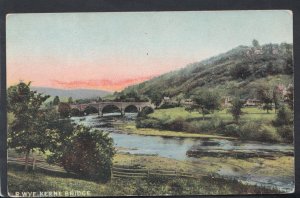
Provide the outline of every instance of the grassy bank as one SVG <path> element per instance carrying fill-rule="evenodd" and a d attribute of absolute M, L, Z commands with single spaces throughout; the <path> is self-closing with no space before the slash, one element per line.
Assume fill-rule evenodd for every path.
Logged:
<path fill-rule="evenodd" d="M 233 137 L 228 137 L 220 135 L 206 134 L 201 133 L 201 134 L 194 133 L 190 133 L 182 131 L 161 130 L 152 128 L 138 128 L 136 127 L 134 122 L 129 122 L 116 126 L 120 129 L 121 129 L 127 133 L 132 134 L 142 135 L 153 136 L 171 137 L 175 137 L 194 138 L 203 138 L 208 139 L 206 138 L 225 139 L 237 139 Z"/>
<path fill-rule="evenodd" d="M 152 176 L 148 178 L 140 179 L 129 179 L 123 178 L 113 179 L 107 183 L 97 183 L 67 176 L 63 177 L 59 177 L 46 173 L 39 172 L 31 173 L 26 173 L 17 169 L 14 167 L 10 167 L 8 173 L 8 179 L 9 183 L 8 187 L 9 191 L 12 196 L 17 192 L 32 192 L 59 191 L 63 192 L 68 191 L 90 191 L 91 195 L 110 196 L 135 195 L 181 195 L 202 194 L 206 195 L 215 194 L 250 194 L 273 193 L 277 193 L 280 191 L 267 189 L 251 185 L 245 185 L 233 180 L 215 179 L 207 177 L 200 179 L 187 179 L 175 177 L 170 177 Z"/>
<path fill-rule="evenodd" d="M 149 117 L 156 118 L 162 120 L 168 119 L 175 120 L 175 119 L 180 117 L 185 120 L 201 120 L 203 115 L 197 112 L 190 112 L 186 111 L 184 107 L 175 107 L 177 108 L 163 109 L 158 109 L 153 112 L 155 113 L 149 114 Z M 264 110 L 257 108 L 251 107 L 247 107 L 242 109 L 243 113 L 244 113 L 241 118 L 241 121 L 245 120 L 249 121 L 250 120 L 255 121 L 259 120 L 270 121 L 274 119 L 276 115 L 274 110 L 270 111 L 268 113 Z M 213 114 L 209 114 L 205 116 L 206 119 L 213 118 L 220 118 L 223 120 L 229 121 L 233 121 L 233 118 L 231 114 L 227 112 L 227 109 L 224 109 L 220 111 L 215 111 Z"/>
<path fill-rule="evenodd" d="M 130 125 L 122 128 L 128 130 L 132 133 L 150 134 L 159 135 L 159 133 L 163 134 L 164 131 L 168 131 L 172 135 L 176 136 L 175 132 L 205 135 L 232 137 L 243 140 L 259 141 L 264 142 L 291 142 L 290 131 L 284 131 L 280 134 L 273 123 L 276 117 L 275 111 L 269 111 L 269 113 L 261 109 L 252 107 L 243 108 L 243 113 L 238 123 L 233 119 L 232 115 L 228 113 L 228 109 L 224 109 L 219 111 L 215 111 L 213 114 L 209 114 L 204 117 L 198 112 L 188 112 L 182 107 L 174 107 L 176 108 L 162 109 L 158 109 L 144 117 L 139 117 L 136 121 L 136 129 Z M 156 131 L 151 130 L 149 129 L 156 129 Z"/>

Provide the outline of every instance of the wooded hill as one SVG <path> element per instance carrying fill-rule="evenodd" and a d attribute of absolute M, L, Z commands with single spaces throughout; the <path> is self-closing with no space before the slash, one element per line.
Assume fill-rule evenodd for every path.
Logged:
<path fill-rule="evenodd" d="M 293 82 L 293 56 L 292 54 L 293 48 L 292 44 L 283 43 L 281 44 L 269 44 L 261 46 L 257 43 L 253 42 L 253 46 L 239 46 L 227 52 L 203 61 L 190 64 L 184 68 L 179 70 L 170 72 L 136 85 L 131 86 L 123 90 L 121 94 L 125 94 L 134 91 L 140 94 L 148 96 L 153 98 L 154 95 L 166 96 L 179 99 L 186 97 L 200 89 L 205 88 L 213 89 L 223 95 L 234 95 L 237 91 L 243 98 L 255 97 L 255 87 L 259 86 L 263 84 L 271 87 L 281 84 L 285 86 Z"/>

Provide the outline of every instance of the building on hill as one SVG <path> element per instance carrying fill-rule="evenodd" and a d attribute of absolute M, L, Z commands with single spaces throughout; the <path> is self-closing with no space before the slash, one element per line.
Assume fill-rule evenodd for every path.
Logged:
<path fill-rule="evenodd" d="M 253 98 L 248 98 L 250 99 L 245 100 L 245 102 L 244 106 L 249 106 L 247 107 L 255 106 L 259 106 L 261 103 L 261 101 L 255 98 L 251 99 Z"/>
<path fill-rule="evenodd" d="M 191 99 L 182 99 L 180 102 L 180 104 L 187 105 L 192 105 L 193 104 L 193 100 Z"/>

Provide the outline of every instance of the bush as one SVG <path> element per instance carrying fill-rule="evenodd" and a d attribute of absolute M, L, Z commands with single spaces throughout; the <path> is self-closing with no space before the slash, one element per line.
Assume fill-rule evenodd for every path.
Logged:
<path fill-rule="evenodd" d="M 141 118 L 137 118 L 136 121 L 136 127 L 139 128 L 155 128 L 162 129 L 163 127 L 162 123 L 158 120 L 153 118 L 144 118 L 146 119 Z"/>
<path fill-rule="evenodd" d="M 179 117 L 180 118 L 177 118 L 174 120 L 165 124 L 164 127 L 164 128 L 175 131 L 182 131 L 184 128 L 186 122 L 183 118 Z"/>
<path fill-rule="evenodd" d="M 240 126 L 239 129 L 239 135 L 240 139 L 245 140 L 249 140 L 267 142 L 279 142 L 281 139 L 276 132 L 276 130 L 270 126 L 262 125 L 262 123 L 256 122 L 250 121 L 252 122 L 247 122 Z"/>
<path fill-rule="evenodd" d="M 70 140 L 66 142 L 62 148 L 62 152 L 61 156 L 58 160 L 66 170 L 95 181 L 108 181 L 110 178 L 112 162 L 112 159 L 115 152 L 113 145 L 113 139 L 106 134 L 97 130 L 91 132 L 89 128 L 82 126 L 78 126 L 74 131 L 74 136 L 71 137 Z"/>
<path fill-rule="evenodd" d="M 292 143 L 293 142 L 293 138 L 294 128 L 292 125 L 285 125 L 277 128 L 277 132 L 282 138 L 285 141 L 289 143 Z"/>
<path fill-rule="evenodd" d="M 231 124 L 224 126 L 223 133 L 225 136 L 231 136 L 238 137 L 240 136 L 239 131 L 239 126 L 236 124 Z"/>
<path fill-rule="evenodd" d="M 293 123 L 293 114 L 291 110 L 287 107 L 285 105 L 281 105 L 277 113 L 277 116 L 273 123 L 276 127 L 277 126 L 289 125 Z"/>

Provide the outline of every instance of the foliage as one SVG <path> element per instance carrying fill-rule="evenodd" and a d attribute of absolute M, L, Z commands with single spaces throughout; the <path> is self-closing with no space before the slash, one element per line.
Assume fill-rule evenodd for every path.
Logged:
<path fill-rule="evenodd" d="M 232 115 L 234 119 L 236 122 L 237 124 L 239 120 L 241 115 L 242 115 L 243 111 L 242 113 L 242 108 L 245 102 L 239 98 L 238 99 L 237 97 L 232 100 L 232 105 L 230 109 L 229 110 L 229 111 Z"/>
<path fill-rule="evenodd" d="M 253 48 L 254 46 L 256 48 L 260 46 L 258 41 L 255 39 L 252 41 Z"/>
<path fill-rule="evenodd" d="M 71 97 L 68 98 L 68 103 L 71 104 L 73 103 L 73 98 Z"/>
<path fill-rule="evenodd" d="M 205 89 L 214 88 L 218 88 L 222 95 L 235 96 L 232 92 L 232 84 L 239 91 L 244 93 L 243 98 L 253 97 L 251 91 L 250 85 L 259 81 L 266 84 L 269 83 L 269 79 L 287 78 L 288 83 L 292 83 L 293 63 L 293 58 L 292 54 L 293 44 L 272 44 L 262 45 L 262 54 L 257 55 L 253 54 L 248 55 L 247 52 L 253 50 L 252 46 L 239 46 L 227 52 L 203 61 L 189 64 L 184 68 L 177 71 L 173 71 L 146 81 L 137 85 L 130 86 L 123 92 L 134 90 L 141 94 L 150 98 L 152 102 L 159 105 L 163 97 L 167 96 L 171 98 L 176 98 L 185 95 L 189 96 L 195 94 L 199 88 Z M 273 54 L 273 50 L 277 51 L 277 53 Z"/>
<path fill-rule="evenodd" d="M 202 90 L 193 95 L 192 98 L 195 103 L 195 107 L 200 110 L 201 114 L 202 113 L 204 119 L 205 114 L 213 113 L 214 110 L 216 110 L 220 108 L 220 96 L 215 92 L 207 90 Z"/>
<path fill-rule="evenodd" d="M 294 121 L 293 112 L 285 105 L 281 105 L 277 113 L 277 117 L 276 118 L 273 122 L 274 126 L 278 127 L 277 128 L 277 132 L 285 141 L 289 142 L 293 142 L 293 137 L 294 129 L 293 125 Z"/>
<path fill-rule="evenodd" d="M 144 102 L 149 100 L 141 94 L 139 93 L 135 90 L 126 90 L 122 92 L 115 92 L 114 94 L 115 98 L 114 101 L 133 102 Z"/>
<path fill-rule="evenodd" d="M 142 112 L 139 112 L 137 117 L 145 117 L 149 114 L 153 113 L 155 111 L 150 107 L 146 107 L 148 106 L 144 107 L 141 111 Z"/>
<path fill-rule="evenodd" d="M 239 137 L 239 125 L 235 124 L 230 124 L 228 125 L 223 126 L 225 127 L 221 127 L 222 133 L 227 136 Z"/>
<path fill-rule="evenodd" d="M 273 98 L 272 92 L 269 87 L 266 86 L 261 84 L 257 89 L 256 92 L 257 90 L 257 95 L 260 100 L 264 103 L 263 108 L 265 111 L 266 109 L 268 114 L 270 109 L 271 110 L 272 110 L 272 106 Z"/>
<path fill-rule="evenodd" d="M 251 74 L 250 66 L 246 63 L 239 63 L 241 64 L 237 64 L 230 69 L 230 73 L 234 80 L 235 79 L 244 79 L 248 78 Z"/>
<path fill-rule="evenodd" d="M 106 181 L 110 179 L 110 171 L 112 164 L 112 159 L 115 153 L 113 145 L 113 139 L 109 137 L 107 133 L 104 133 L 98 130 L 92 130 L 89 128 L 80 125 L 75 127 L 72 135 L 64 141 L 62 145 L 55 149 L 57 151 L 49 158 L 54 162 L 59 162 L 67 171 L 75 173 L 92 180 L 99 181 Z"/>
<path fill-rule="evenodd" d="M 149 97 L 151 101 L 156 107 L 160 105 L 163 98 L 163 94 L 159 92 L 154 92 L 156 91 L 152 92 L 149 96 Z"/>
<path fill-rule="evenodd" d="M 285 125 L 281 126 L 277 128 L 277 132 L 286 142 L 291 143 L 294 141 L 294 134 L 293 136 L 294 132 L 294 128 L 293 125 Z"/>
<path fill-rule="evenodd" d="M 274 123 L 275 126 L 289 125 L 293 123 L 293 114 L 291 110 L 285 105 L 281 105 L 277 113 L 276 119 L 275 119 L 273 123 Z"/>
<path fill-rule="evenodd" d="M 51 138 L 51 130 L 47 130 L 47 112 L 41 109 L 42 103 L 46 101 L 49 96 L 44 96 L 40 94 L 35 91 L 30 91 L 30 81 L 28 84 L 21 82 L 18 85 L 9 87 L 7 92 L 8 98 L 8 112 L 13 113 L 14 119 L 9 126 L 8 135 L 8 146 L 11 148 L 15 148 L 18 152 L 22 152 L 26 154 L 26 164 L 25 169 L 27 169 L 27 165 L 28 157 L 29 153 L 34 149 L 39 149 L 44 152 L 49 142 L 49 138 Z"/>
<path fill-rule="evenodd" d="M 69 104 L 67 103 L 60 102 L 58 106 L 58 111 L 60 115 L 60 116 L 65 118 L 69 116 L 71 111 L 71 108 Z"/>
<path fill-rule="evenodd" d="M 52 104 L 55 105 L 59 105 L 60 101 L 60 100 L 58 96 L 54 96 L 56 97 L 54 98 Z"/>
<path fill-rule="evenodd" d="M 287 102 L 291 110 L 292 109 L 294 108 L 294 86 L 290 85 L 287 90 L 286 98 L 286 102 Z"/>

